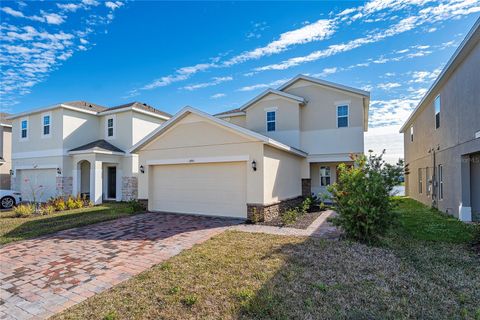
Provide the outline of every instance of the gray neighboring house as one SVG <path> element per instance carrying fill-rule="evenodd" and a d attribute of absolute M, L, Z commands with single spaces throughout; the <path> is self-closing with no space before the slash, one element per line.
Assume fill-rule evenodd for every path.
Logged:
<path fill-rule="evenodd" d="M 480 221 L 480 32 L 480 18 L 475 24 L 427 93 L 402 127 L 400 131 L 404 136 L 405 162 L 409 171 L 406 177 L 406 194 L 422 203 L 433 206 L 464 221 Z"/>
<path fill-rule="evenodd" d="M 11 166 L 12 158 L 11 160 L 12 138 L 12 125 L 11 121 L 5 118 L 11 115 L 6 113 L 0 112 L 0 189 L 10 189 L 10 174 Z"/>

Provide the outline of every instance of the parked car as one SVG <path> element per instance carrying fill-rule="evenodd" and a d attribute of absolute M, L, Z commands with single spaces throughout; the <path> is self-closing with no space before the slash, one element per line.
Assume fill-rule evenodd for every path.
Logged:
<path fill-rule="evenodd" d="M 9 190 L 0 190 L 0 208 L 3 209 L 9 209 L 16 205 L 17 204 L 21 203 L 22 200 L 20 192 Z"/>

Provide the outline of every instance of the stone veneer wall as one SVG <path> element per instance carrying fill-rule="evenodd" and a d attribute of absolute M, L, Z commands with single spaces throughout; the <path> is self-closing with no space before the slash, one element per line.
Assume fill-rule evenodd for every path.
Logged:
<path fill-rule="evenodd" d="M 307 197 L 311 196 L 311 179 L 309 178 L 304 178 L 306 179 L 302 179 L 302 195 L 303 197 Z"/>
<path fill-rule="evenodd" d="M 56 179 L 56 191 L 57 195 L 61 196 L 65 196 L 72 195 L 73 191 L 73 177 L 67 177 L 57 176 Z"/>
<path fill-rule="evenodd" d="M 122 177 L 122 201 L 127 201 L 135 199 L 139 198 L 138 197 L 138 181 L 137 177 Z"/>
<path fill-rule="evenodd" d="M 290 209 L 300 206 L 303 200 L 302 196 L 294 198 L 285 200 L 272 204 L 268 205 L 256 204 L 247 204 L 247 220 L 253 222 L 257 222 L 270 221 L 274 218 L 279 216 L 283 212 Z"/>

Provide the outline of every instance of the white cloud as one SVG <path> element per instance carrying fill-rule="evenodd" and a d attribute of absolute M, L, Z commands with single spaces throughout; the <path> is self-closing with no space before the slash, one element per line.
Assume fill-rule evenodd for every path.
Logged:
<path fill-rule="evenodd" d="M 321 73 L 315 74 L 312 76 L 317 77 L 325 77 L 331 74 L 337 73 L 336 72 L 340 69 L 336 67 L 332 67 L 330 68 L 324 68 Z"/>
<path fill-rule="evenodd" d="M 110 9 L 113 10 L 114 10 L 122 6 L 123 4 L 122 2 L 118 1 L 113 2 L 111 1 L 107 1 L 106 3 L 105 1 L 105 6 Z"/>
<path fill-rule="evenodd" d="M 193 91 L 199 89 L 208 87 L 215 86 L 221 83 L 233 80 L 233 77 L 229 76 L 225 77 L 214 77 L 210 82 L 198 83 L 200 84 L 189 85 L 182 88 L 185 89 L 189 91 Z"/>
<path fill-rule="evenodd" d="M 77 11 L 81 6 L 81 5 L 74 3 L 56 3 L 57 7 L 62 10 L 66 11 L 73 12 Z"/>
<path fill-rule="evenodd" d="M 98 6 L 100 3 L 98 1 L 94 0 L 82 0 L 82 4 L 89 6 Z"/>
<path fill-rule="evenodd" d="M 45 20 L 48 24 L 54 24 L 56 25 L 61 24 L 65 21 L 63 17 L 55 13 L 51 13 L 43 12 L 42 10 L 42 15 Z"/>
<path fill-rule="evenodd" d="M 175 74 L 170 75 L 161 77 L 142 87 L 141 90 L 149 90 L 154 89 L 159 87 L 163 87 L 179 81 L 187 80 L 189 78 L 193 75 L 201 71 L 211 68 L 213 65 L 209 63 L 198 64 L 193 66 L 185 67 L 176 70 Z"/>
<path fill-rule="evenodd" d="M 280 79 L 267 83 L 263 83 L 247 86 L 242 87 L 238 89 L 236 90 L 244 92 L 247 91 L 251 91 L 259 89 L 263 89 L 275 87 L 283 84 L 289 80 L 291 79 Z"/>
<path fill-rule="evenodd" d="M 480 6 L 478 1 L 470 0 L 458 1 L 460 0 L 448 0 L 448 5 L 442 4 L 420 10 L 419 14 L 410 16 L 401 20 L 388 28 L 384 30 L 362 37 L 344 43 L 331 45 L 325 49 L 315 51 L 305 56 L 299 56 L 285 60 L 281 62 L 255 68 L 254 71 L 279 70 L 283 70 L 303 64 L 355 49 L 365 45 L 378 42 L 385 39 L 414 29 L 427 23 L 429 23 L 456 18 L 460 16 L 480 11 Z M 380 8 L 398 9 L 413 4 L 422 5 L 431 1 L 423 0 L 412 1 L 408 4 L 397 0 L 375 0 L 368 3 L 363 9 L 367 12 L 371 12 L 381 10 Z M 426 55 L 432 52 L 427 51 L 416 53 L 416 56 Z"/>
<path fill-rule="evenodd" d="M 85 28 L 85 20 L 92 18 L 92 13 L 75 26 L 76 30 L 72 30 L 73 26 L 64 24 L 69 15 L 81 8 L 88 8 L 86 3 L 57 3 L 58 12 L 40 10 L 37 14 L 27 16 L 21 11 L 6 7 L 0 8 L 1 12 L 16 18 L 25 19 L 21 22 L 15 21 L 15 25 L 4 22 L 0 25 L 0 63 L 2 67 L 0 71 L 0 76 L 2 83 L 0 94 L 2 98 L 1 107 L 6 108 L 19 103 L 19 98 L 29 93 L 36 84 L 45 80 L 52 71 L 57 69 L 62 63 L 70 58 L 76 52 L 89 49 L 85 46 L 89 43 L 88 37 L 92 34 L 98 32 L 98 27 L 106 24 L 100 19 Z M 40 27 L 23 24 L 28 20 L 46 23 Z M 102 18 L 101 13 L 96 12 L 94 16 Z M 58 25 L 63 25 L 60 31 Z M 102 13 L 106 14 L 106 8 Z"/>
<path fill-rule="evenodd" d="M 13 9 L 9 7 L 2 7 L 0 10 L 12 16 L 17 17 L 25 17 L 23 13 L 19 11 Z"/>
<path fill-rule="evenodd" d="M 230 59 L 224 63 L 229 66 L 247 61 L 249 60 L 256 59 L 285 51 L 290 47 L 294 45 L 304 44 L 310 42 L 322 40 L 332 35 L 335 30 L 334 25 L 331 20 L 326 20 L 322 19 L 315 22 L 316 23 L 309 24 L 297 29 L 283 33 L 280 35 L 279 39 L 269 43 L 266 46 L 257 48 L 251 51 L 247 51 Z"/>
<path fill-rule="evenodd" d="M 210 97 L 213 99 L 218 99 L 226 96 L 226 94 L 222 93 L 218 93 L 213 95 Z"/>
<path fill-rule="evenodd" d="M 432 71 L 414 71 L 410 74 L 412 74 L 412 80 L 409 81 L 409 83 L 421 83 L 430 82 L 437 78 L 441 71 L 441 68 L 438 68 Z"/>
<path fill-rule="evenodd" d="M 370 150 L 372 150 L 374 154 L 380 154 L 384 149 L 386 152 L 383 158 L 386 162 L 394 164 L 401 158 L 404 158 L 403 145 L 403 135 L 399 133 L 400 125 L 388 125 L 386 126 L 370 128 L 365 134 L 365 148 L 364 152 L 366 153 Z"/>
<path fill-rule="evenodd" d="M 377 88 L 388 91 L 394 88 L 400 87 L 402 85 L 400 84 L 395 82 L 392 82 L 388 83 L 381 83 L 377 85 Z"/>

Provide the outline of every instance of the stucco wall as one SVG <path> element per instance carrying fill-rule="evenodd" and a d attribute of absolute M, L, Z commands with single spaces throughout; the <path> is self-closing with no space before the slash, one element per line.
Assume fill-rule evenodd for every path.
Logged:
<path fill-rule="evenodd" d="M 153 117 L 137 112 L 132 112 L 132 145 L 134 145 L 154 130 L 158 128 L 161 124 L 165 122 L 165 120 L 158 118 Z"/>
<path fill-rule="evenodd" d="M 246 111 L 246 127 L 251 130 L 255 131 L 291 146 L 298 148 L 300 147 L 300 107 L 298 103 L 288 99 L 282 98 L 277 95 L 269 94 L 249 107 Z M 277 108 L 276 113 L 276 131 L 266 132 L 266 111 L 272 108 Z"/>
<path fill-rule="evenodd" d="M 263 168 L 264 166 L 264 204 L 269 204 L 284 200 L 301 196 L 301 166 L 302 158 L 266 145 L 265 144 L 264 149 Z"/>
<path fill-rule="evenodd" d="M 246 127 L 246 115 L 240 115 L 238 116 L 233 116 L 225 118 L 222 118 L 222 119 L 231 123 L 242 127 Z"/>
<path fill-rule="evenodd" d="M 300 80 L 283 91 L 295 95 L 303 97 L 307 100 L 307 104 L 300 108 L 300 117 L 301 141 L 300 148 L 312 155 L 318 154 L 363 153 L 364 147 L 364 116 L 363 97 L 343 91 L 324 87 L 304 80 Z M 349 104 L 349 126 L 345 128 L 337 128 L 337 106 L 341 104 Z"/>
<path fill-rule="evenodd" d="M 133 144 L 133 134 L 132 123 L 133 111 L 125 111 L 99 117 L 99 123 L 98 121 L 99 129 L 99 139 L 105 139 L 110 143 L 123 150 L 128 150 Z M 108 137 L 106 133 L 107 121 L 109 117 L 113 117 L 114 121 L 114 137 Z"/>
<path fill-rule="evenodd" d="M 35 156 L 35 152 L 41 151 L 44 152 L 47 150 L 56 150 L 58 152 L 62 147 L 63 118 L 61 109 L 57 109 L 42 113 L 37 113 L 31 114 L 25 117 L 20 117 L 12 120 L 12 151 L 14 159 L 16 154 L 20 154 L 29 157 Z M 43 136 L 43 115 L 49 114 L 51 117 L 50 136 Z M 28 121 L 28 128 L 27 139 L 20 139 L 21 129 L 21 121 L 25 119 Z"/>
<path fill-rule="evenodd" d="M 147 145 L 139 152 L 139 165 L 143 165 L 145 169 L 145 174 L 138 173 L 139 199 L 147 199 L 149 196 L 148 191 L 150 187 L 148 183 L 149 169 L 147 161 L 171 159 L 184 159 L 207 158 L 241 156 L 248 156 L 249 158 L 247 165 L 247 203 L 263 203 L 263 144 L 242 136 L 228 129 L 219 126 L 210 121 L 198 116 L 190 114 L 178 122 L 164 134 Z M 250 162 L 254 160 L 257 162 L 257 171 L 252 171 Z"/>
<path fill-rule="evenodd" d="M 459 217 L 459 205 L 463 203 L 462 198 L 462 193 L 469 193 L 469 184 L 462 183 L 461 167 L 462 163 L 462 155 L 468 154 L 480 151 L 480 139 L 475 139 L 475 132 L 480 131 L 480 62 L 480 45 L 477 44 L 450 76 L 444 78 L 436 90 L 432 94 L 430 98 L 425 101 L 414 116 L 410 124 L 405 128 L 404 137 L 405 163 L 409 164 L 410 174 L 406 183 L 406 187 L 408 195 L 426 204 L 432 204 L 432 198 L 418 192 L 418 168 L 433 167 L 433 154 L 427 151 L 435 148 L 436 158 L 436 165 L 440 164 L 444 165 L 444 199 L 438 201 L 438 208 Z M 437 130 L 435 126 L 434 99 L 439 94 L 441 101 L 440 126 Z M 414 127 L 414 142 L 410 140 L 410 126 Z"/>

